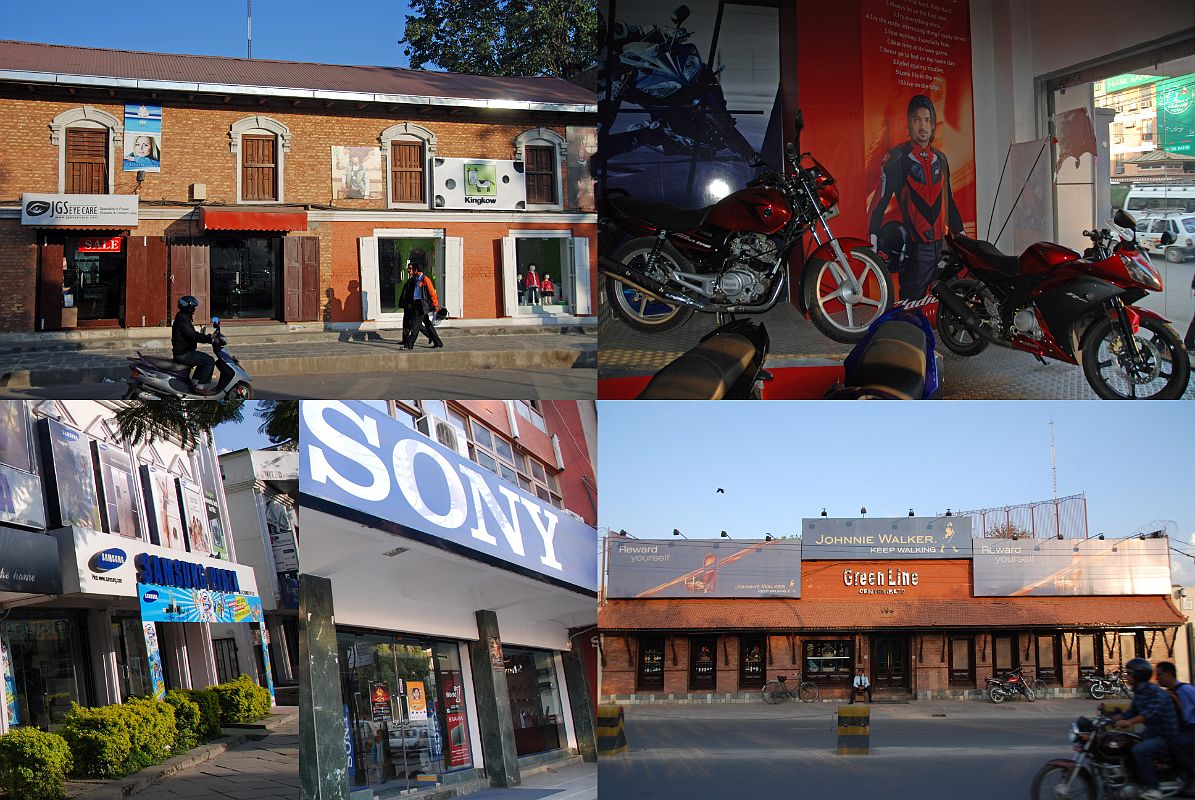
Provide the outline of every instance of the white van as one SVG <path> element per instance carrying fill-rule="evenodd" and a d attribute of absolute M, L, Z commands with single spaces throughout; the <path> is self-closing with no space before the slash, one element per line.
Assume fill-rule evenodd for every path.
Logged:
<path fill-rule="evenodd" d="M 1195 184 L 1179 184 L 1161 185 L 1133 186 L 1125 198 L 1124 210 L 1137 215 L 1152 209 L 1163 209 L 1175 211 L 1195 212 Z"/>

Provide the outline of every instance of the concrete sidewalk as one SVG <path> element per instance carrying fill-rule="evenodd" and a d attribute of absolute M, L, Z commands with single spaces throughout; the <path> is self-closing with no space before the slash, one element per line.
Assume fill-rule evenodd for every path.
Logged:
<path fill-rule="evenodd" d="M 593 328 L 560 328 L 529 333 L 479 333 L 463 330 L 443 330 L 444 348 L 432 350 L 423 339 L 412 352 L 401 348 L 400 332 L 390 331 L 314 337 L 310 340 L 240 343 L 230 334 L 229 352 L 236 356 L 252 377 L 266 376 L 385 372 L 409 370 L 546 369 L 596 368 L 597 338 Z M 118 350 L 103 345 L 77 349 L 61 349 L 61 342 L 33 350 L 28 343 L 0 345 L 0 388 L 18 389 L 65 384 L 123 381 L 130 375 L 126 357 L 138 349 L 146 355 L 169 357 L 168 341 L 128 342 Z"/>
<path fill-rule="evenodd" d="M 1090 699 L 1040 699 L 1033 703 L 1017 698 L 997 705 L 985 699 L 947 700 L 916 700 L 905 703 L 875 703 L 870 705 L 873 724 L 878 720 L 966 719 L 970 720 L 1047 718 L 1074 719 L 1081 715 L 1094 716 L 1100 701 Z M 648 704 L 624 706 L 627 718 L 662 720 L 773 720 L 784 719 L 803 720 L 820 719 L 833 720 L 842 701 L 823 701 L 814 703 L 750 704 Z"/>
<path fill-rule="evenodd" d="M 538 800 L 545 797 L 554 800 L 596 800 L 598 791 L 598 765 L 594 763 L 583 763 L 579 757 L 573 757 L 569 762 L 557 765 L 543 765 L 522 771 L 522 784 L 516 788 L 501 789 L 489 788 L 486 783 L 468 783 L 455 786 L 442 786 L 402 795 L 400 787 L 376 787 L 371 790 L 356 790 L 351 793 L 352 800 L 397 800 L 404 797 L 413 800 L 447 800 L 458 797 L 474 800 Z"/>

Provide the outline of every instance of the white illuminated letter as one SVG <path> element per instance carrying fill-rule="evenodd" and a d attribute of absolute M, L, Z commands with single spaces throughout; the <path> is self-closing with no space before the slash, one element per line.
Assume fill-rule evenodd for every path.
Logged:
<path fill-rule="evenodd" d="M 328 424 L 324 417 L 325 411 L 334 411 L 352 422 L 364 435 L 369 444 L 374 448 L 381 447 L 376 420 L 366 416 L 360 416 L 347 405 L 339 401 L 304 401 L 301 405 L 303 417 L 307 427 L 314 437 L 334 451 L 358 463 L 370 472 L 373 478 L 372 483 L 367 485 L 358 484 L 344 477 L 331 466 L 324 455 L 324 449 L 313 444 L 307 444 L 312 479 L 320 483 L 331 482 L 341 489 L 363 500 L 380 501 L 386 498 L 390 493 L 389 477 L 384 463 L 378 455 L 359 442 L 344 435 Z"/>
<path fill-rule="evenodd" d="M 442 528 L 455 529 L 464 523 L 468 515 L 468 508 L 463 485 L 447 460 L 427 443 L 413 438 L 400 440 L 394 449 L 393 460 L 395 478 L 402 493 L 415 511 L 428 521 Z M 444 514 L 437 514 L 424 502 L 415 478 L 414 462 L 415 456 L 421 453 L 431 458 L 441 470 L 447 483 L 451 508 Z"/>
<path fill-rule="evenodd" d="M 487 529 L 485 517 L 485 508 L 489 510 L 497 522 L 511 550 L 520 557 L 525 555 L 516 506 L 518 496 L 503 486 L 498 489 L 507 498 L 510 514 L 509 519 L 503 512 L 483 476 L 469 468 L 462 466 L 460 471 L 468 479 L 477 511 L 477 522 L 471 533 L 474 538 L 492 545 L 497 545 L 497 540 Z"/>
<path fill-rule="evenodd" d="M 545 555 L 541 557 L 541 563 L 546 566 L 559 571 L 563 571 L 563 565 L 557 560 L 554 550 L 554 534 L 558 517 L 527 498 L 520 498 L 527 509 L 543 541 Z M 541 511 L 547 519 L 547 528 L 541 521 L 539 516 Z"/>

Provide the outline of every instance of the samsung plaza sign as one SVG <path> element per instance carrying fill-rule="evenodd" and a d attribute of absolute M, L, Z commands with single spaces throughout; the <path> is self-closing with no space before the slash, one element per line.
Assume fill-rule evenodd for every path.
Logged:
<path fill-rule="evenodd" d="M 594 593 L 597 587 L 597 531 L 373 408 L 357 401 L 304 401 L 300 421 L 300 493 L 367 518 L 400 526 L 414 536 L 493 560 Z"/>

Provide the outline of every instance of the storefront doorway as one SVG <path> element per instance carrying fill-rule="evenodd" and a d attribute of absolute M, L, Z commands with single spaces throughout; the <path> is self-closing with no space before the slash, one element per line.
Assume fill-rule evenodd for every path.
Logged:
<path fill-rule="evenodd" d="M 539 308 L 545 311 L 562 311 L 570 304 L 569 293 L 565 286 L 568 275 L 567 262 L 567 238 L 561 237 L 548 238 L 516 236 L 515 241 L 517 270 L 516 290 L 520 295 L 520 308 L 531 309 Z M 539 290 L 532 289 L 531 284 L 537 282 L 542 285 Z M 529 277 L 534 270 L 534 280 Z"/>
<path fill-rule="evenodd" d="M 402 237 L 378 237 L 378 268 L 380 313 L 387 319 L 400 320 L 403 310 L 399 302 L 400 295 L 407 277 L 406 266 L 412 252 L 418 250 L 423 252 L 427 263 L 426 274 L 431 278 L 438 295 L 443 295 L 445 285 L 441 243 L 441 238 L 400 236 Z M 445 301 L 440 297 L 442 306 Z"/>
<path fill-rule="evenodd" d="M 1036 635 L 1036 678 L 1050 685 L 1061 685 L 1061 674 L 1059 666 L 1062 662 L 1059 638 L 1056 634 Z"/>
<path fill-rule="evenodd" d="M 116 652 L 118 676 L 122 703 L 132 697 L 145 697 L 153 694 L 153 687 L 144 637 L 142 624 L 139 618 L 122 618 L 113 620 L 111 630 Z"/>
<path fill-rule="evenodd" d="M 908 648 L 908 637 L 876 637 L 871 639 L 872 649 L 871 655 L 872 675 L 872 684 L 877 689 L 909 689 Z"/>
<path fill-rule="evenodd" d="M 64 245 L 65 265 L 63 277 L 63 309 L 75 308 L 79 326 L 119 326 L 125 315 L 126 275 L 125 237 L 120 236 L 68 237 Z"/>
<path fill-rule="evenodd" d="M 520 757 L 560 749 L 567 744 L 555 659 L 552 653 L 505 646 L 505 669 L 515 734 L 516 753 Z"/>
<path fill-rule="evenodd" d="M 949 680 L 952 685 L 964 686 L 969 688 L 975 685 L 975 639 L 971 637 L 959 638 L 951 637 L 949 641 L 949 670 Z"/>
<path fill-rule="evenodd" d="M 210 240 L 210 274 L 211 314 L 226 319 L 281 319 L 282 291 L 282 240 L 278 237 L 214 238 Z"/>
<path fill-rule="evenodd" d="M 7 653 L 7 662 L 12 666 L 12 677 L 6 676 L 9 699 L 9 726 L 26 725 L 52 731 L 61 726 L 72 702 L 87 704 L 89 700 L 81 626 L 75 619 L 47 619 L 8 620 L 0 624 L 0 644 Z"/>

